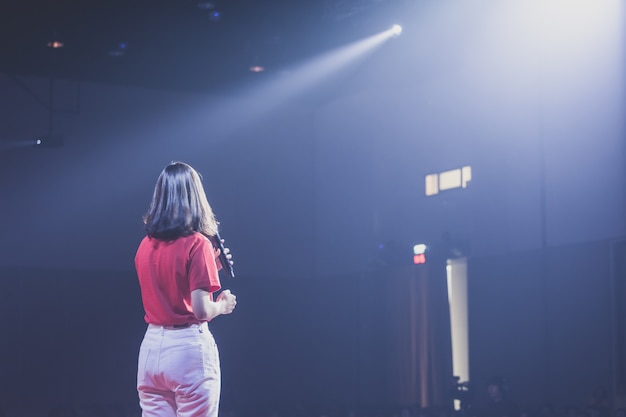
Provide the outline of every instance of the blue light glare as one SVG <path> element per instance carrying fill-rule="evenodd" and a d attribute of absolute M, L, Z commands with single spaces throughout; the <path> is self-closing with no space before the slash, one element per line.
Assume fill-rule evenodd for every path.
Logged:
<path fill-rule="evenodd" d="M 212 21 L 216 22 L 221 20 L 222 18 L 222 13 L 216 10 L 217 11 L 212 11 L 209 15 L 209 19 Z"/>

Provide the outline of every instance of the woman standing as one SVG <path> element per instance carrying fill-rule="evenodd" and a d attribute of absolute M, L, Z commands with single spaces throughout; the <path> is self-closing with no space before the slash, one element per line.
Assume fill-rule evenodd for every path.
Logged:
<path fill-rule="evenodd" d="M 143 417 L 217 417 L 220 392 L 220 365 L 217 347 L 207 323 L 219 315 L 231 313 L 236 306 L 236 297 L 225 289 L 214 299 L 213 294 L 221 288 L 217 270 L 222 266 L 219 261 L 219 249 L 215 250 L 209 238 L 217 234 L 217 222 L 205 194 L 199 174 L 189 165 L 174 161 L 164 169 L 158 178 L 149 210 L 144 219 L 147 235 L 140 244 L 135 259 L 135 263 L 148 327 L 141 345 L 138 363 L 137 386 Z"/>

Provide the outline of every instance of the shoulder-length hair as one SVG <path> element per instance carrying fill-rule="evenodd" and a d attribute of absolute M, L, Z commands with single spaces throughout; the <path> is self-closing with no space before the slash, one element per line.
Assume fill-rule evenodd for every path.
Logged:
<path fill-rule="evenodd" d="M 214 236 L 218 230 L 218 225 L 211 207 L 208 202 L 202 185 L 201 178 L 197 171 L 189 165 L 181 162 L 173 162 L 164 168 L 157 180 L 149 210 L 143 217 L 148 236 L 165 240 L 171 240 L 197 232 L 201 233 L 207 236 Z"/>

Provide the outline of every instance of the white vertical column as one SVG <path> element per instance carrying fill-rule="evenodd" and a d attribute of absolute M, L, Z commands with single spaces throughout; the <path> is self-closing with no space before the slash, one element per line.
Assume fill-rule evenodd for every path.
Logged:
<path fill-rule="evenodd" d="M 452 348 L 452 355 L 453 375 L 459 377 L 460 381 L 469 381 L 469 354 L 468 311 L 467 280 L 467 258 L 447 260 L 447 271 L 448 293 L 450 312 L 450 320 Z M 459 409 L 460 405 L 459 401 L 455 399 L 455 408 Z"/>

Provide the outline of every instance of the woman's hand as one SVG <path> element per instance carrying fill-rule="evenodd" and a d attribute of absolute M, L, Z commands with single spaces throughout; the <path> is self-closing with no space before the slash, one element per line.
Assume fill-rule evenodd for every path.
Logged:
<path fill-rule="evenodd" d="M 221 292 L 217 297 L 216 302 L 221 303 L 223 306 L 224 310 L 221 314 L 231 314 L 237 304 L 236 300 L 236 296 L 227 289 Z"/>
<path fill-rule="evenodd" d="M 226 247 L 224 247 L 224 254 L 230 264 L 230 265 L 234 265 L 234 261 L 232 259 L 232 254 L 230 253 L 230 249 Z M 221 239 L 222 246 L 224 245 L 225 241 L 224 239 Z"/>

